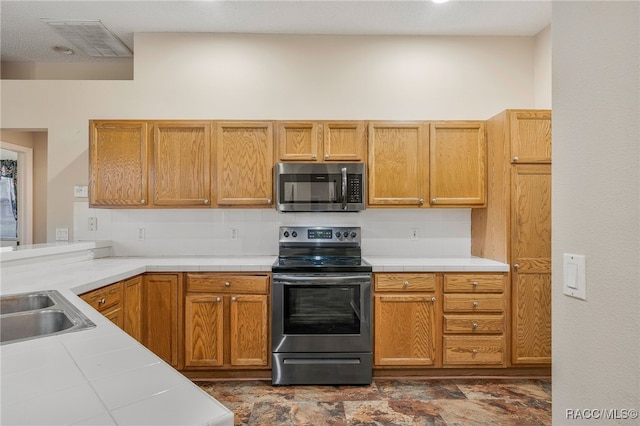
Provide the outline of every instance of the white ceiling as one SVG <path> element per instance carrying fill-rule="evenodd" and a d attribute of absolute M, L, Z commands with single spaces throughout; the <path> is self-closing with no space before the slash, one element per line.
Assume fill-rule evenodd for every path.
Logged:
<path fill-rule="evenodd" d="M 261 0 L 141 1 L 57 1 L 1 0 L 0 5 L 0 42 L 2 61 L 63 62 L 109 61 L 113 59 L 93 58 L 80 53 L 70 56 L 55 53 L 51 48 L 58 45 L 74 47 L 43 22 L 41 18 L 68 20 L 99 20 L 135 53 L 132 34 L 140 32 L 186 32 L 283 34 L 408 35 L 533 36 L 551 23 L 551 0 L 513 0 L 509 1 L 455 0 L 442 4 L 435 4 L 428 0 L 379 0 L 375 1 L 357 0 L 344 1 L 336 0 L 315 1 L 309 0 Z"/>

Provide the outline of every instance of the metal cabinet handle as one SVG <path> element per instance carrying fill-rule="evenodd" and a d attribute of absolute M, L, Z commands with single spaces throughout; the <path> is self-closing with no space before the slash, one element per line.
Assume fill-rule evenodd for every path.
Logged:
<path fill-rule="evenodd" d="M 419 204 L 422 205 L 424 204 L 424 199 L 422 198 L 420 199 L 419 200 Z"/>
<path fill-rule="evenodd" d="M 477 301 L 474 301 L 473 304 L 473 308 L 477 308 L 479 305 Z"/>
<path fill-rule="evenodd" d="M 100 304 L 104 304 L 106 303 L 106 299 L 104 298 L 100 298 L 102 299 L 99 299 L 98 303 Z"/>
<path fill-rule="evenodd" d="M 272 199 L 267 199 L 267 204 L 270 204 L 268 205 L 272 204 Z"/>
<path fill-rule="evenodd" d="M 209 200 L 208 199 L 204 199 L 204 204 L 209 204 Z"/>
<path fill-rule="evenodd" d="M 436 297 L 434 295 L 431 299 L 432 302 L 435 302 L 436 301 Z"/>
<path fill-rule="evenodd" d="M 231 300 L 235 302 L 236 300 L 237 302 L 237 298 L 236 297 L 232 297 Z"/>
<path fill-rule="evenodd" d="M 227 283 L 226 281 L 224 285 L 227 287 L 230 287 L 231 283 L 227 281 Z"/>
<path fill-rule="evenodd" d="M 514 269 L 518 270 L 520 267 L 521 266 L 517 263 L 515 264 L 514 265 Z"/>
<path fill-rule="evenodd" d="M 472 324 L 472 328 L 475 329 L 479 328 L 478 327 L 478 323 L 473 322 L 475 323 Z"/>
<path fill-rule="evenodd" d="M 472 349 L 472 354 L 475 355 L 479 352 L 478 351 L 477 349 Z"/>
<path fill-rule="evenodd" d="M 216 299 L 216 302 L 220 302 L 221 300 L 220 296 L 219 298 L 218 296 Z"/>
<path fill-rule="evenodd" d="M 324 158 L 327 159 L 329 159 L 330 155 L 329 157 L 329 154 L 325 154 Z"/>
<path fill-rule="evenodd" d="M 317 155 L 315 154 L 313 154 L 312 157 L 313 160 L 317 159 Z"/>
<path fill-rule="evenodd" d="M 518 156 L 514 156 L 512 161 L 514 162 L 518 162 L 519 160 Z"/>
<path fill-rule="evenodd" d="M 437 200 L 438 199 L 435 198 L 431 199 L 431 204 L 436 204 Z"/>
<path fill-rule="evenodd" d="M 141 199 L 140 201 L 143 205 L 144 203 L 145 205 L 146 201 L 145 199 Z"/>
<path fill-rule="evenodd" d="M 479 283 L 476 281 L 475 281 L 472 283 L 473 287 L 478 287 Z"/>
<path fill-rule="evenodd" d="M 409 286 L 409 282 L 408 281 L 404 281 L 403 285 L 404 287 L 408 287 Z"/>

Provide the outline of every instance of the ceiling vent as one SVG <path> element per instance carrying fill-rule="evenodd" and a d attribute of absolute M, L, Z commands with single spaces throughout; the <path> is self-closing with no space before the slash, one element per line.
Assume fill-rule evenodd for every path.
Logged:
<path fill-rule="evenodd" d="M 43 18 L 42 22 L 48 24 L 77 48 L 88 55 L 94 57 L 131 57 L 133 52 L 118 38 L 111 33 L 99 20 L 70 20 L 68 21 Z"/>

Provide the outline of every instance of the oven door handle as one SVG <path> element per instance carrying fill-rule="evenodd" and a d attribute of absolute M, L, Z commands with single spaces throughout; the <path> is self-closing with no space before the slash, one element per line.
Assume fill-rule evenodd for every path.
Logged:
<path fill-rule="evenodd" d="M 320 284 L 330 284 L 341 285 L 348 284 L 371 283 L 371 275 L 365 274 L 361 275 L 339 276 L 333 276 L 329 277 L 323 276 L 304 276 L 280 274 L 277 275 L 273 274 L 273 284 L 295 285 L 307 283 Z"/>

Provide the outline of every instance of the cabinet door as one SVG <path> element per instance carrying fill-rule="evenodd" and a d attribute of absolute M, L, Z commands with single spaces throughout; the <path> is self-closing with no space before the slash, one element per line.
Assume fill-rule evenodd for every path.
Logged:
<path fill-rule="evenodd" d="M 429 138 L 430 142 L 430 166 L 429 170 L 430 204 L 434 206 L 447 206 L 458 207 L 462 206 L 481 207 L 485 204 L 486 196 L 486 148 L 485 125 L 481 122 L 439 122 L 430 124 Z"/>
<path fill-rule="evenodd" d="M 217 148 L 216 166 L 217 170 L 217 205 L 251 205 L 267 207 L 272 206 L 273 194 L 273 128 L 271 122 L 218 122 L 216 126 L 216 139 L 215 143 Z"/>
<path fill-rule="evenodd" d="M 230 362 L 232 366 L 268 366 L 270 357 L 269 338 L 268 295 L 238 295 L 231 297 L 230 306 Z"/>
<path fill-rule="evenodd" d="M 174 274 L 146 274 L 144 280 L 144 318 L 145 322 L 144 331 L 144 345 L 158 356 L 174 367 L 178 365 L 178 305 L 179 287 L 178 276 Z"/>
<path fill-rule="evenodd" d="M 323 141 L 324 161 L 347 161 L 362 162 L 366 161 L 366 128 L 363 121 L 349 121 L 345 122 L 325 122 L 323 125 Z"/>
<path fill-rule="evenodd" d="M 144 205 L 148 204 L 148 126 L 146 122 L 136 121 L 90 121 L 90 132 L 89 154 L 90 162 L 89 185 L 90 190 L 89 197 L 90 206 L 115 207 L 127 207 Z"/>
<path fill-rule="evenodd" d="M 422 206 L 424 202 L 428 164 L 428 148 L 425 143 L 425 125 L 419 122 L 407 123 L 381 122 L 370 122 L 368 136 L 368 194 L 368 205 Z"/>
<path fill-rule="evenodd" d="M 211 125 L 207 122 L 199 122 L 182 121 L 178 122 L 159 122 L 154 124 L 152 173 L 153 191 L 153 204 L 160 206 L 209 206 L 211 198 L 210 172 L 211 156 Z"/>
<path fill-rule="evenodd" d="M 126 332 L 137 340 L 141 342 L 143 341 L 142 326 L 142 300 L 143 282 L 142 275 L 123 281 L 124 291 L 124 323 L 123 327 Z"/>
<path fill-rule="evenodd" d="M 321 134 L 322 130 L 322 126 L 315 122 L 277 122 L 278 160 L 285 161 L 321 161 L 322 154 L 319 150 L 322 138 Z"/>
<path fill-rule="evenodd" d="M 111 310 L 109 310 L 102 312 L 103 315 L 112 322 L 116 325 L 122 329 L 124 325 L 123 316 L 123 310 L 119 307 L 116 308 Z"/>
<path fill-rule="evenodd" d="M 515 163 L 551 163 L 551 111 L 546 110 L 536 111 L 515 110 L 509 112 L 509 119 L 512 161 Z"/>
<path fill-rule="evenodd" d="M 185 363 L 186 367 L 197 366 L 222 366 L 224 362 L 223 356 L 224 352 L 224 301 L 222 295 L 187 295 L 185 301 Z"/>
<path fill-rule="evenodd" d="M 512 360 L 513 364 L 549 364 L 551 360 L 551 174 L 550 165 L 518 165 L 513 168 L 512 177 L 512 218 L 511 222 L 512 236 L 512 256 L 511 263 L 514 267 L 512 275 L 512 301 L 513 317 Z"/>
<path fill-rule="evenodd" d="M 433 366 L 436 362 L 436 341 L 438 330 L 436 324 L 435 299 L 434 294 L 408 295 L 376 295 L 374 299 L 375 321 L 374 362 L 376 366 Z"/>

